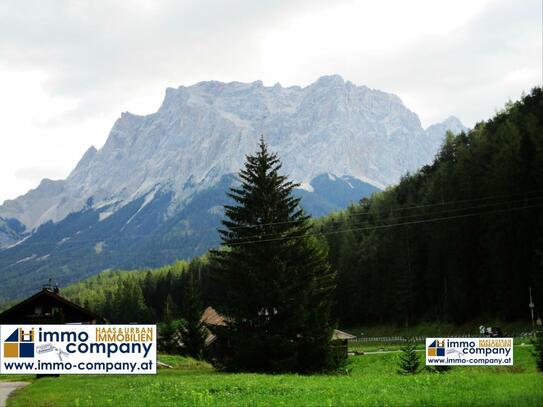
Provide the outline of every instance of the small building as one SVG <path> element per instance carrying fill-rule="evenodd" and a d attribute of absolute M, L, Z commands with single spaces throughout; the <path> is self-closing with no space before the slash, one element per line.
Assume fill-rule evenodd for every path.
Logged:
<path fill-rule="evenodd" d="M 342 359 L 348 355 L 348 342 L 356 340 L 356 336 L 340 330 L 335 329 L 332 336 L 332 345 L 337 356 Z"/>
<path fill-rule="evenodd" d="M 60 291 L 58 287 L 49 283 L 43 286 L 42 290 L 27 299 L 0 313 L 0 324 L 59 324 L 70 323 L 93 324 L 106 322 L 94 313 L 60 296 Z"/>
<path fill-rule="evenodd" d="M 210 306 L 208 306 L 204 311 L 201 317 L 201 323 L 208 328 L 208 334 L 205 341 L 205 345 L 207 349 L 207 353 L 211 355 L 221 353 L 221 345 L 218 344 L 217 337 L 212 331 L 214 327 L 221 327 L 226 325 L 224 317 L 218 313 L 215 309 Z M 343 331 L 335 329 L 332 335 L 332 345 L 337 353 L 342 357 L 348 355 L 348 342 L 356 340 L 357 337 L 353 335 Z"/>
<path fill-rule="evenodd" d="M 208 306 L 202 314 L 200 321 L 207 329 L 207 336 L 205 340 L 205 345 L 204 354 L 207 359 L 212 359 L 222 354 L 225 350 L 225 345 L 219 343 L 217 336 L 212 332 L 214 327 L 221 327 L 226 325 L 224 317 L 218 313 L 215 309 L 210 306 Z"/>
<path fill-rule="evenodd" d="M 223 316 L 218 313 L 215 309 L 210 306 L 208 306 L 204 311 L 202 314 L 201 318 L 201 322 L 206 325 L 223 326 L 225 326 L 225 320 Z"/>

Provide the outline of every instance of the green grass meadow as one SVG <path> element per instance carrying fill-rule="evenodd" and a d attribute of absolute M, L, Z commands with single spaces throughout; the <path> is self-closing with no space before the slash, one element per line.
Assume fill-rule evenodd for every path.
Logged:
<path fill-rule="evenodd" d="M 158 359 L 173 365 L 174 369 L 161 369 L 156 376 L 76 376 L 66 375 L 56 378 L 31 379 L 32 384 L 16 393 L 8 402 L 8 407 L 50 406 L 277 406 L 543 406 L 543 374 L 536 372 L 530 346 L 516 346 L 514 353 L 515 363 L 513 367 L 455 367 L 447 373 L 434 373 L 425 371 L 413 376 L 401 376 L 396 371 L 398 353 L 381 353 L 350 357 L 350 364 L 347 374 L 310 376 L 290 375 L 234 374 L 216 372 L 208 364 L 179 357 L 161 355 Z"/>

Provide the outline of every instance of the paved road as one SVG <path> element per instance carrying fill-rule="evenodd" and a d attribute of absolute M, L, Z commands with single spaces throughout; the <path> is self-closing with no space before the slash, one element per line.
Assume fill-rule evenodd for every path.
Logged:
<path fill-rule="evenodd" d="M 10 394 L 17 389 L 24 387 L 30 383 L 27 382 L 0 382 L 0 407 L 5 407 L 7 398 Z"/>

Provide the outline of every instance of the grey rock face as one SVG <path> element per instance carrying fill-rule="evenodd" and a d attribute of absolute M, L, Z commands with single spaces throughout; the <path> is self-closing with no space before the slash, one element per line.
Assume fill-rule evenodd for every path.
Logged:
<path fill-rule="evenodd" d="M 454 116 L 451 116 L 442 122 L 431 125 L 425 130 L 429 138 L 428 142 L 433 150 L 437 151 L 444 139 L 444 135 L 449 131 L 456 134 L 469 130 L 463 125 L 459 119 Z"/>
<path fill-rule="evenodd" d="M 431 161 L 447 129 L 454 131 L 465 129 L 455 117 L 424 130 L 417 115 L 405 107 L 397 96 L 345 81 L 338 75 L 323 77 L 307 87 L 266 87 L 259 81 L 251 83 L 204 81 L 190 87 L 168 88 L 163 102 L 157 112 L 146 116 L 123 113 L 115 123 L 105 144 L 99 151 L 91 147 L 65 181 L 44 180 L 36 189 L 17 199 L 5 202 L 0 208 L 0 216 L 6 219 L 18 219 L 29 232 L 48 221 L 57 222 L 86 207 L 99 208 L 107 206 L 110 213 L 141 197 L 150 202 L 158 191 L 168 191 L 174 193 L 169 212 L 172 216 L 187 205 L 192 196 L 213 186 L 226 174 L 237 173 L 243 164 L 245 155 L 254 152 L 261 134 L 283 161 L 285 173 L 298 182 L 308 183 L 320 174 L 329 173 L 338 176 L 350 176 L 381 188 L 394 183 L 404 174 Z M 1 243 L 13 240 L 4 238 Z"/>

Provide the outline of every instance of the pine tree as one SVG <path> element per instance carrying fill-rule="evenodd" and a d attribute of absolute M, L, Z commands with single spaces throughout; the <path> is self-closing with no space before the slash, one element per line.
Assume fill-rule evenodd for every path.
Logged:
<path fill-rule="evenodd" d="M 163 321 L 171 323 L 173 321 L 174 317 L 174 309 L 175 307 L 172 298 L 170 294 L 168 294 L 164 303 L 163 310 Z"/>
<path fill-rule="evenodd" d="M 192 270 L 187 273 L 186 289 L 184 297 L 183 316 L 186 322 L 182 331 L 183 353 L 188 356 L 198 359 L 202 359 L 207 332 L 201 321 L 203 307 L 201 302 L 200 291 L 196 273 Z"/>
<path fill-rule="evenodd" d="M 123 281 L 119 280 L 116 286 L 112 310 L 112 321 L 118 323 L 147 322 L 149 319 L 149 313 L 143 295 L 141 288 L 137 281 L 132 278 L 128 278 Z"/>
<path fill-rule="evenodd" d="M 400 347 L 401 353 L 399 359 L 399 368 L 398 373 L 403 374 L 414 374 L 418 373 L 420 365 L 420 360 L 416 350 L 416 343 L 411 337 L 406 337 L 404 344 Z"/>
<path fill-rule="evenodd" d="M 287 371 L 312 372 L 335 369 L 330 342 L 333 330 L 330 313 L 335 276 L 327 263 L 325 246 L 311 235 L 308 217 L 299 206 L 300 199 L 292 196 L 292 191 L 297 185 L 278 173 L 282 165 L 276 155 L 269 152 L 262 138 L 257 153 L 246 157 L 245 166 L 239 174 L 241 186 L 231 188 L 228 195 L 236 204 L 225 206 L 224 230 L 219 230 L 224 249 L 212 252 L 212 258 L 226 294 L 218 308 L 228 321 L 226 327 L 218 332 L 219 338 L 229 344 L 228 355 L 221 361 L 227 369 L 247 371 Z"/>
<path fill-rule="evenodd" d="M 159 326 L 160 339 L 158 342 L 159 351 L 168 354 L 176 354 L 180 353 L 180 346 L 178 342 L 179 338 L 177 326 L 173 318 L 173 302 L 171 296 L 168 295 L 165 301 L 163 315 L 163 322 Z"/>

